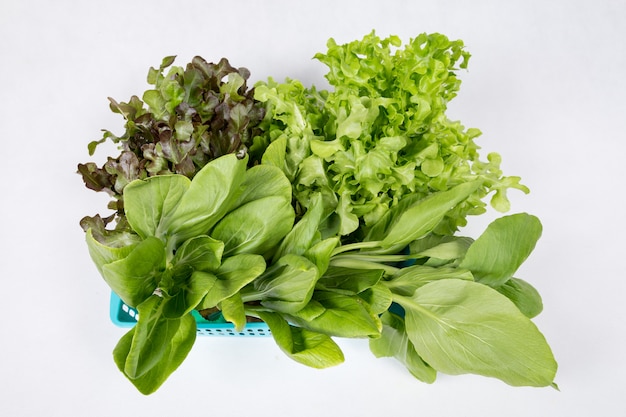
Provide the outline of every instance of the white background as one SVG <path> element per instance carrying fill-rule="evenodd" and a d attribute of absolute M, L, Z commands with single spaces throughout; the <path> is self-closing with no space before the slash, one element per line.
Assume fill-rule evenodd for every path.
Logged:
<path fill-rule="evenodd" d="M 88 416 L 281 415 L 550 416 L 626 416 L 626 336 L 624 215 L 626 104 L 626 1 L 379 1 L 130 1 L 1 1 L 0 6 L 0 200 L 0 416 Z M 136 392 L 115 367 L 110 353 L 124 330 L 114 327 L 108 319 L 108 289 L 90 262 L 78 222 L 82 216 L 104 211 L 107 197 L 87 190 L 75 172 L 77 163 L 91 161 L 85 146 L 105 128 L 121 133 L 124 120 L 108 111 L 107 95 L 123 101 L 146 90 L 147 68 L 158 65 L 164 56 L 175 54 L 181 66 L 197 54 L 213 62 L 225 55 L 235 65 L 250 68 L 254 81 L 271 76 L 281 80 L 288 75 L 323 87 L 325 66 L 311 59 L 331 36 L 341 43 L 360 38 L 374 28 L 379 36 L 398 35 L 406 41 L 422 32 L 441 32 L 455 39 L 463 39 L 472 56 L 459 96 L 450 104 L 449 115 L 483 131 L 481 153 L 501 152 L 505 174 L 521 176 L 532 192 L 528 195 L 512 191 L 513 212 L 530 211 L 542 220 L 545 232 L 535 251 L 517 275 L 533 283 L 544 297 L 545 310 L 535 321 L 550 342 L 560 366 L 556 381 L 561 389 L 512 388 L 496 380 L 472 376 L 440 376 L 433 386 L 417 382 L 395 361 L 373 358 L 365 340 L 340 340 L 347 363 L 324 371 L 308 369 L 284 357 L 271 338 L 199 338 L 187 360 L 156 394 L 146 397 Z M 467 234 L 477 233 L 496 213 L 472 219 Z"/>

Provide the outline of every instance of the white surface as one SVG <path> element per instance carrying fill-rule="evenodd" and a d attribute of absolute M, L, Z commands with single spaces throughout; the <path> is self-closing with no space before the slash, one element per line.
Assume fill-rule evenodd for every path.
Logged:
<path fill-rule="evenodd" d="M 297 2 L 293 1 L 7 1 L 0 2 L 0 141 L 1 166 L 4 176 L 0 206 L 0 292 L 0 416 L 80 416 L 290 415 L 553 416 L 625 416 L 626 412 L 623 377 L 626 370 L 626 282 L 622 263 L 626 248 L 624 241 L 626 94 L 626 4 L 622 1 L 336 1 Z M 532 191 L 528 196 L 512 192 L 513 212 L 526 211 L 540 216 L 545 232 L 536 250 L 518 275 L 534 284 L 544 296 L 545 310 L 536 322 L 547 337 L 561 366 L 556 379 L 562 390 L 513 388 L 494 380 L 474 376 L 440 377 L 433 386 L 417 382 L 395 361 L 373 358 L 364 340 L 342 340 L 347 363 L 333 369 L 315 371 L 289 361 L 270 339 L 200 339 L 183 365 L 157 393 L 147 398 L 137 393 L 114 366 L 110 352 L 124 331 L 112 326 L 108 318 L 108 290 L 89 261 L 78 219 L 102 210 L 107 198 L 86 190 L 75 172 L 76 163 L 89 161 L 85 144 L 99 137 L 102 127 L 120 132 L 123 120 L 108 111 L 107 95 L 123 101 L 145 89 L 146 70 L 167 55 L 176 54 L 181 65 L 197 54 L 213 61 L 226 55 L 234 65 L 249 67 L 255 80 L 289 76 L 322 86 L 325 67 L 310 58 L 333 36 L 340 43 L 360 38 L 374 28 L 380 36 L 398 34 L 404 41 L 422 32 L 440 32 L 464 40 L 472 56 L 460 93 L 450 107 L 451 116 L 483 131 L 482 150 L 501 152 L 505 174 L 521 176 Z M 475 218 L 469 230 L 479 230 L 489 219 Z"/>

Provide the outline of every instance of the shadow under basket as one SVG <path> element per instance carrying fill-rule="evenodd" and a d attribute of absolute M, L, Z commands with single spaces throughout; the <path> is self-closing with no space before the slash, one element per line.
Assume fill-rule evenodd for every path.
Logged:
<path fill-rule="evenodd" d="M 271 333 L 266 323 L 260 322 L 248 322 L 242 332 L 237 331 L 232 323 L 228 322 L 219 314 L 212 320 L 208 320 L 201 316 L 197 311 L 193 310 L 192 313 L 196 321 L 197 327 L 197 334 L 205 336 L 248 336 L 271 336 Z M 116 294 L 112 292 L 110 300 L 110 317 L 113 323 L 118 327 L 129 328 L 133 327 L 137 322 L 138 314 L 137 310 L 124 303 Z"/>

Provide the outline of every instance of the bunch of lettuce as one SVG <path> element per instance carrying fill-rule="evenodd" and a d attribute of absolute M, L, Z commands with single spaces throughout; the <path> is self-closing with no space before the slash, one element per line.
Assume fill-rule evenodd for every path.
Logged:
<path fill-rule="evenodd" d="M 356 232 L 358 240 L 391 208 L 408 196 L 424 197 L 476 179 L 482 180 L 482 185 L 465 201 L 449 212 L 435 230 L 446 235 L 466 224 L 466 215 L 483 213 L 485 209 L 484 196 L 493 192 L 490 205 L 503 212 L 509 210 L 506 189 L 515 188 L 528 192 L 517 177 L 504 177 L 500 169 L 500 156 L 495 153 L 488 154 L 487 161 L 481 161 L 474 140 L 481 132 L 476 129 L 465 129 L 459 122 L 451 121 L 446 115 L 447 104 L 457 93 L 461 82 L 456 75 L 457 68 L 466 68 L 470 54 L 464 50 L 462 41 L 451 41 L 442 34 L 420 35 L 401 48 L 401 40 L 394 36 L 382 40 L 372 32 L 361 40 L 338 46 L 331 38 L 326 55 L 319 53 L 315 57 L 330 68 L 326 77 L 332 87 L 331 91 L 319 91 L 313 87 L 308 88 L 295 79 L 280 83 L 270 80 L 256 86 L 255 98 L 267 104 L 267 115 L 261 126 L 267 148 L 263 161 L 281 167 L 293 183 L 295 197 L 303 207 L 308 207 L 312 193 L 321 192 L 329 209 L 333 211 L 328 227 L 343 236 Z"/>
<path fill-rule="evenodd" d="M 169 56 L 164 58 L 159 68 L 150 68 L 147 80 L 153 87 L 143 93 L 142 99 L 134 96 L 127 102 L 119 102 L 109 97 L 111 111 L 123 115 L 125 122 L 125 132 L 119 136 L 105 129 L 102 139 L 89 143 L 89 154 L 93 155 L 98 144 L 110 140 L 119 145 L 121 153 L 116 157 L 111 157 L 100 167 L 94 162 L 79 164 L 78 169 L 87 187 L 96 191 L 103 191 L 114 197 L 109 207 L 117 210 L 115 214 L 106 218 L 107 222 L 124 219 L 123 192 L 125 186 L 133 180 L 168 174 L 181 174 L 191 179 L 206 164 L 220 156 L 232 153 L 246 154 L 264 114 L 264 107 L 253 98 L 254 89 L 248 88 L 247 83 L 250 73 L 246 68 L 233 68 L 225 57 L 217 63 L 209 63 L 199 56 L 194 57 L 186 67 L 172 66 L 175 56 Z"/>
<path fill-rule="evenodd" d="M 538 218 L 523 212 L 494 220 L 477 240 L 455 234 L 468 215 L 484 212 L 488 193 L 495 208 L 507 211 L 506 189 L 527 190 L 516 177 L 503 177 L 496 153 L 481 161 L 473 139 L 480 133 L 445 118 L 446 105 L 459 88 L 454 66 L 466 67 L 469 56 L 459 41 L 450 42 L 443 34 L 420 35 L 401 50 L 399 38 L 378 39 L 373 32 L 362 40 L 339 46 L 330 39 L 328 52 L 316 57 L 329 66 L 330 91 L 307 87 L 295 80 L 259 82 L 253 90 L 246 87 L 247 70 L 232 68 L 225 59 L 212 65 L 197 56 L 186 68 L 171 66 L 174 58 L 166 57 L 158 69 L 150 68 L 148 82 L 155 87 L 123 104 L 111 100 L 113 110 L 124 115 L 126 132 L 119 138 L 106 130 L 103 139 L 118 142 L 122 153 L 99 168 L 95 163 L 78 164 L 87 188 L 112 194 L 114 215 L 85 217 L 82 222 L 91 259 L 112 290 L 139 313 L 138 324 L 121 338 L 113 353 L 116 365 L 142 394 L 153 393 L 179 367 L 195 342 L 197 317 L 211 318 L 216 312 L 242 330 L 250 318 L 266 321 L 278 346 L 290 358 L 309 367 L 323 368 L 343 363 L 344 355 L 335 337 L 366 338 L 375 357 L 395 357 L 418 379 L 432 384 L 438 372 L 453 374 L 471 373 L 497 378 L 513 386 L 553 386 L 557 364 L 543 335 L 530 320 L 542 311 L 542 299 L 531 283 L 514 276 L 541 236 L 542 226 Z M 90 143 L 90 152 L 100 141 Z"/>

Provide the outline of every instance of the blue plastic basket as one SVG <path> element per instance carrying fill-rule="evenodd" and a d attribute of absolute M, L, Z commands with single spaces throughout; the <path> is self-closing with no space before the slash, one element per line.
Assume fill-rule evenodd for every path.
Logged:
<path fill-rule="evenodd" d="M 198 335 L 211 336 L 270 336 L 271 333 L 266 323 L 260 322 L 251 322 L 246 324 L 245 328 L 241 332 L 237 331 L 232 323 L 226 322 L 223 318 L 219 318 L 213 321 L 206 320 L 195 310 L 191 312 L 196 320 Z M 112 292 L 110 300 L 110 317 L 113 323 L 119 327 L 129 328 L 134 326 L 137 322 L 138 312 L 133 308 L 125 304 L 116 294 Z"/>

